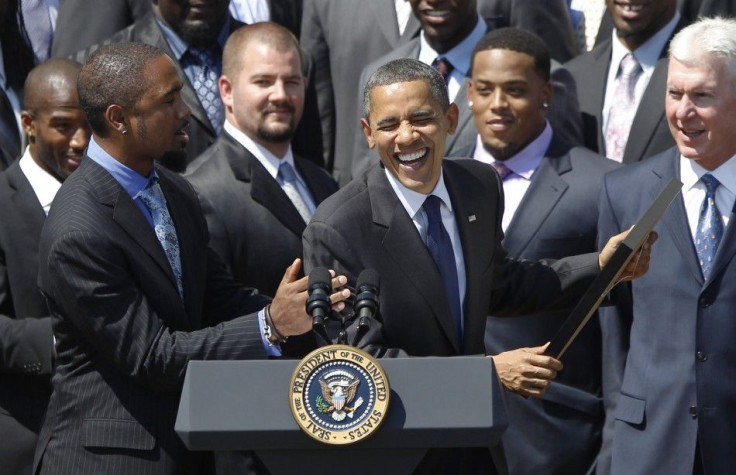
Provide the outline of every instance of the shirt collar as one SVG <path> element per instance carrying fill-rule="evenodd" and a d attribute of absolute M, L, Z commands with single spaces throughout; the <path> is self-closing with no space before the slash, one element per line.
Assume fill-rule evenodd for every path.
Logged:
<path fill-rule="evenodd" d="M 478 20 L 475 27 L 467 37 L 454 47 L 443 54 L 437 52 L 427 43 L 423 29 L 420 35 L 420 50 L 418 60 L 429 65 L 439 56 L 443 57 L 452 64 L 453 68 L 461 72 L 466 77 L 469 70 L 473 50 L 478 41 L 483 37 L 487 29 L 485 23 L 479 16 Z"/>
<path fill-rule="evenodd" d="M 170 48 L 176 60 L 181 61 L 182 57 L 186 52 L 189 46 L 181 37 L 162 20 L 156 16 L 154 16 L 156 21 L 162 32 L 166 41 Z M 218 34 L 217 41 L 222 51 L 229 35 L 231 23 L 229 17 Z"/>
<path fill-rule="evenodd" d="M 30 184 L 40 204 L 46 213 L 47 213 L 56 194 L 61 186 L 61 182 L 56 178 L 38 165 L 31 155 L 27 146 L 19 162 L 19 166 Z"/>
<path fill-rule="evenodd" d="M 650 74 L 654 69 L 670 39 L 681 17 L 680 13 L 676 11 L 672 19 L 654 35 L 632 53 L 641 66 L 645 74 Z M 615 27 L 613 31 L 611 66 L 616 65 L 616 70 L 613 74 L 617 76 L 618 66 L 625 55 L 630 52 L 621 42 L 616 35 Z"/>
<path fill-rule="evenodd" d="M 551 143 L 553 137 L 553 133 L 550 124 L 547 122 L 541 134 L 516 154 L 503 162 L 513 173 L 530 181 L 532 176 L 540 164 Z M 478 134 L 477 142 L 473 158 L 482 162 L 490 164 L 497 160 L 483 146 L 481 137 Z"/>
<path fill-rule="evenodd" d="M 92 136 L 89 143 L 87 151 L 88 157 L 107 170 L 131 197 L 135 200 L 141 192 L 148 187 L 150 181 L 158 177 L 155 168 L 148 177 L 144 177 L 137 172 L 126 166 L 121 163 L 109 154 L 96 143 L 94 136 Z"/>
<path fill-rule="evenodd" d="M 683 184 L 682 189 L 686 191 L 691 189 L 697 185 L 701 177 L 709 172 L 712 175 L 729 191 L 733 194 L 736 194 L 736 154 L 713 171 L 708 171 L 700 165 L 694 160 L 686 158 L 680 155 L 680 179 Z"/>
<path fill-rule="evenodd" d="M 384 168 L 385 173 L 392 188 L 396 194 L 399 200 L 413 221 L 417 214 L 421 209 L 428 195 L 423 194 L 409 189 L 402 184 L 388 169 Z M 452 204 L 444 180 L 442 170 L 441 174 L 435 187 L 430 194 L 438 196 L 452 213 Z"/>
<path fill-rule="evenodd" d="M 278 170 L 281 163 L 285 162 L 291 165 L 294 169 L 298 180 L 304 184 L 295 166 L 291 145 L 289 146 L 285 155 L 281 158 L 276 156 L 263 146 L 249 137 L 235 126 L 227 119 L 224 124 L 224 130 L 230 134 L 233 138 L 254 155 L 259 162 L 263 165 L 271 176 L 275 179 L 277 178 Z"/>

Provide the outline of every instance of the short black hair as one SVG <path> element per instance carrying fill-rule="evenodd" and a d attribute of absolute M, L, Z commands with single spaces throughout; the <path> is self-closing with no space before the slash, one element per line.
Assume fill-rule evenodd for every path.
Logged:
<path fill-rule="evenodd" d="M 446 84 L 444 78 L 433 68 L 415 59 L 403 58 L 387 63 L 378 68 L 370 77 L 364 89 L 363 98 L 363 117 L 368 121 L 371 109 L 371 93 L 375 87 L 418 80 L 423 80 L 428 84 L 431 95 L 442 108 L 443 112 L 448 110 L 450 103 Z"/>
<path fill-rule="evenodd" d="M 514 51 L 531 56 L 534 60 L 534 69 L 545 82 L 550 81 L 550 73 L 551 63 L 549 51 L 542 39 L 533 33 L 513 27 L 506 27 L 492 30 L 479 40 L 472 53 L 470 75 L 472 77 L 472 69 L 475 58 L 478 53 L 482 51 L 498 49 Z"/>
<path fill-rule="evenodd" d="M 94 52 L 81 69 L 78 80 L 77 87 L 80 104 L 94 133 L 101 136 L 106 136 L 106 125 L 105 112 L 110 105 L 115 104 L 128 108 L 133 108 L 143 95 L 147 88 L 149 82 L 143 71 L 150 60 L 166 55 L 163 51 L 153 46 L 141 43 L 119 43 L 104 46 Z"/>

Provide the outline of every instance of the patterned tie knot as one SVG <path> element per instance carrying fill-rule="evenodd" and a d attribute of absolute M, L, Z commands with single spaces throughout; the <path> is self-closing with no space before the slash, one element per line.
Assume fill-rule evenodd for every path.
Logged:
<path fill-rule="evenodd" d="M 296 180 L 296 176 L 294 171 L 291 165 L 286 162 L 282 162 L 279 167 L 278 173 L 282 181 L 289 183 L 294 183 Z"/>
<path fill-rule="evenodd" d="M 444 57 L 438 57 L 432 62 L 431 67 L 433 68 L 442 76 L 447 84 L 449 76 L 451 74 L 454 68 L 452 64 Z"/>
<path fill-rule="evenodd" d="M 629 80 L 637 76 L 641 69 L 640 63 L 638 61 L 632 53 L 627 53 L 621 61 L 620 66 L 620 75 L 621 79 L 625 78 Z"/>
<path fill-rule="evenodd" d="M 218 51 L 217 47 L 213 46 L 202 46 L 198 47 L 190 46 L 187 51 L 189 52 L 199 65 L 204 66 L 210 68 L 216 68 L 217 62 Z"/>
<path fill-rule="evenodd" d="M 502 181 L 506 179 L 511 173 L 513 173 L 511 169 L 502 162 L 499 161 L 495 161 L 490 164 L 496 169 L 496 170 L 500 177 Z"/>
<path fill-rule="evenodd" d="M 440 207 L 442 200 L 438 196 L 434 195 L 429 195 L 425 200 L 423 206 L 429 223 L 433 224 L 442 222 Z"/>
<path fill-rule="evenodd" d="M 701 181 L 705 184 L 706 188 L 706 196 L 710 198 L 715 196 L 716 189 L 720 186 L 719 180 L 715 178 L 712 174 L 706 174 L 701 177 Z"/>
<path fill-rule="evenodd" d="M 154 209 L 159 210 L 163 206 L 165 206 L 165 199 L 159 184 L 158 185 L 159 177 L 154 176 L 149 182 L 146 188 L 141 192 L 139 196 L 149 210 L 150 212 Z"/>

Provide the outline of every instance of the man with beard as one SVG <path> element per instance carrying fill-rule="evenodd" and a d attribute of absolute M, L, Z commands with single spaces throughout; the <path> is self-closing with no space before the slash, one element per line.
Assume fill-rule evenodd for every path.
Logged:
<path fill-rule="evenodd" d="M 0 300 L 0 431 L 6 440 L 0 445 L 0 458 L 3 474 L 30 474 L 37 435 L 50 392 L 49 376 L 52 369 L 53 339 L 48 307 L 37 287 L 38 261 L 38 246 L 41 229 L 55 195 L 64 180 L 79 164 L 89 140 L 90 131 L 78 101 L 76 86 L 80 64 L 64 59 L 55 59 L 38 66 L 29 73 L 24 86 L 24 109 L 21 114 L 22 124 L 28 138 L 28 146 L 24 154 L 0 175 Z"/>
<path fill-rule="evenodd" d="M 677 9 L 677 0 L 663 0 L 648 2 L 606 0 L 607 9 L 615 24 L 614 32 L 606 42 L 565 64 L 575 80 L 583 127 L 584 147 L 619 162 L 628 163 L 637 162 L 671 147 L 674 143 L 668 129 L 664 113 L 665 86 L 667 73 L 666 47 L 672 37 L 685 23 Z M 629 135 L 630 130 L 637 133 Z"/>
<path fill-rule="evenodd" d="M 195 187 L 208 223 L 211 246 L 229 266 L 235 280 L 271 295 L 276 291 L 285 267 L 302 254 L 301 235 L 317 205 L 338 189 L 324 169 L 293 153 L 291 141 L 302 114 L 306 81 L 302 75 L 300 50 L 297 39 L 285 27 L 266 22 L 243 27 L 231 35 L 225 47 L 223 57 L 223 74 L 219 82 L 226 118 L 223 131 L 214 144 L 192 163 L 186 176 Z"/>
<path fill-rule="evenodd" d="M 222 52 L 227 38 L 243 24 L 229 16 L 229 0 L 204 0 L 192 5 L 189 0 L 153 0 L 153 11 L 132 25 L 116 33 L 102 43 L 141 42 L 157 47 L 174 59 L 185 79 L 181 97 L 192 113 L 188 132 L 190 140 L 185 149 L 186 153 L 172 154 L 161 162 L 167 167 L 178 172 L 183 172 L 189 163 L 211 145 L 222 130 L 225 114 L 217 83 L 222 70 Z M 313 138 L 321 136 L 321 128 L 317 112 L 316 96 L 313 86 L 307 94 L 304 125 L 298 130 L 294 146 L 304 155 L 323 163 L 321 141 Z M 96 50 L 100 45 L 95 45 L 78 53 L 73 58 L 83 63 L 92 51 Z M 311 77 L 311 66 L 305 63 L 303 67 L 304 76 Z"/>
<path fill-rule="evenodd" d="M 173 430 L 186 367 L 191 360 L 263 358 L 277 352 L 284 338 L 311 330 L 311 318 L 306 314 L 307 278 L 297 278 L 301 263 L 297 258 L 286 270 L 273 300 L 234 282 L 217 254 L 209 248 L 207 227 L 194 191 L 183 178 L 154 164 L 167 150 L 187 142 L 185 129 L 190 113 L 180 94 L 184 84 L 173 61 L 162 50 L 138 42 L 105 46 L 94 53 L 79 73 L 79 99 L 93 132 L 85 160 L 60 189 L 42 232 L 39 249 L 39 286 L 50 307 L 57 352 L 52 394 L 39 437 L 34 463 L 34 473 L 121 474 L 200 474 L 207 461 L 204 454 L 189 452 Z M 346 291 L 333 296 L 338 308 L 345 295 Z M 346 283 L 343 277 L 332 280 L 336 286 Z"/>

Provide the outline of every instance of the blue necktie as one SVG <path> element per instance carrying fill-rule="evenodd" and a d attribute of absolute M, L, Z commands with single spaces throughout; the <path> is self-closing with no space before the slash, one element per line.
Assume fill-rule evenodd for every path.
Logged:
<path fill-rule="evenodd" d="M 149 186 L 138 195 L 141 200 L 152 215 L 155 233 L 163 249 L 168 260 L 176 280 L 177 288 L 181 297 L 183 297 L 182 274 L 181 268 L 180 251 L 177 234 L 162 191 L 157 179 L 153 178 L 149 184 Z"/>
<path fill-rule="evenodd" d="M 708 279 L 717 250 L 719 244 L 723 235 L 723 223 L 715 201 L 715 194 L 720 182 L 710 174 L 705 174 L 700 178 L 706 187 L 706 195 L 701 207 L 695 239 L 695 246 L 699 262 L 704 278 Z"/>
<path fill-rule="evenodd" d="M 454 68 L 450 62 L 446 58 L 442 57 L 438 57 L 432 62 L 431 67 L 438 71 L 445 81 L 446 85 L 448 83 L 449 77 L 452 72 Z"/>
<path fill-rule="evenodd" d="M 306 202 L 297 188 L 296 177 L 295 173 L 291 165 L 286 162 L 282 162 L 279 167 L 278 173 L 278 177 L 282 184 L 282 188 L 306 223 L 308 223 L 311 218 L 312 214 Z"/>
<path fill-rule="evenodd" d="M 218 83 L 219 73 L 217 69 L 217 51 L 215 47 L 189 47 L 187 51 L 193 60 L 192 62 L 195 67 L 193 75 L 194 79 L 193 87 L 210 121 L 213 128 L 218 135 L 221 131 L 223 126 L 225 116 L 224 107 L 220 96 Z"/>
<path fill-rule="evenodd" d="M 438 268 L 442 277 L 459 341 L 460 346 L 462 346 L 462 318 L 457 269 L 451 239 L 443 224 L 440 209 L 441 199 L 434 195 L 429 195 L 423 205 L 428 220 L 426 245 Z"/>

